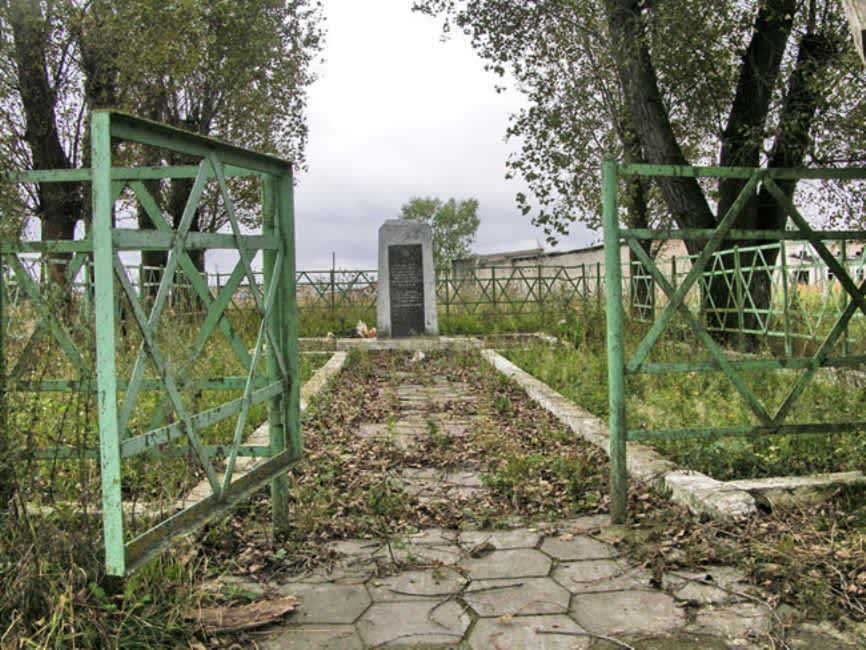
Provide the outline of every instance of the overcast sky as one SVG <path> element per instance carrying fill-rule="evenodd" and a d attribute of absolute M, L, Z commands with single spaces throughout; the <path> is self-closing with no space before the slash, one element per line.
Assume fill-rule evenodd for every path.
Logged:
<path fill-rule="evenodd" d="M 413 196 L 478 198 L 481 223 L 475 248 L 479 253 L 532 247 L 544 238 L 515 207 L 514 194 L 522 188 L 518 181 L 505 181 L 505 161 L 512 146 L 503 142 L 509 114 L 522 105 L 518 92 L 495 93 L 496 76 L 483 70 L 483 64 L 462 34 L 442 43 L 440 21 L 410 11 L 411 0 L 326 0 L 327 39 L 318 79 L 310 90 L 308 113 L 310 135 L 307 153 L 309 171 L 301 176 L 295 197 L 298 269 L 329 268 L 333 250 L 339 268 L 376 267 L 377 229 L 385 219 L 398 217 L 401 205 Z M 595 233 L 579 232 L 561 243 L 559 249 L 580 246 L 596 239 Z"/>

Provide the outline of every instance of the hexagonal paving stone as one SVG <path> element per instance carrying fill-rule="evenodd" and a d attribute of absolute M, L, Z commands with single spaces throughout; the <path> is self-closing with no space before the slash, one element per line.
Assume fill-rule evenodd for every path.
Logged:
<path fill-rule="evenodd" d="M 323 583 L 346 584 L 362 584 L 372 577 L 376 569 L 375 563 L 370 561 L 352 563 L 348 566 L 342 566 L 338 565 L 331 568 L 319 568 L 292 575 L 286 579 L 287 582 L 296 583 L 308 583 L 319 584 Z"/>
<path fill-rule="evenodd" d="M 381 547 L 383 543 L 381 540 L 371 539 L 347 539 L 329 542 L 325 545 L 327 550 L 346 557 L 351 560 L 361 560 L 370 559 Z"/>
<path fill-rule="evenodd" d="M 302 583 L 290 583 L 280 586 L 278 590 L 281 594 L 297 596 L 300 600 L 298 608 L 292 616 L 292 621 L 301 624 L 319 623 L 324 624 L 346 624 L 354 622 L 368 607 L 372 601 L 364 585 L 341 585 L 325 583 L 320 584 Z"/>
<path fill-rule="evenodd" d="M 450 486 L 473 489 L 484 489 L 485 486 L 480 474 L 472 470 L 455 470 L 457 471 L 446 472 L 444 476 L 444 481 Z"/>
<path fill-rule="evenodd" d="M 559 526 L 560 530 L 572 533 L 584 533 L 606 527 L 611 525 L 611 520 L 610 515 L 603 514 L 593 515 L 584 516 L 569 520 L 564 522 Z"/>
<path fill-rule="evenodd" d="M 430 644 L 459 643 L 471 623 L 471 619 L 459 604 L 453 600 L 434 602 L 428 601 L 376 603 L 364 614 L 357 624 L 358 631 L 366 645 L 374 647 L 395 645 L 423 647 Z"/>
<path fill-rule="evenodd" d="M 439 600 L 459 592 L 466 583 L 466 579 L 458 572 L 449 568 L 437 568 L 427 570 L 406 572 L 384 578 L 371 580 L 367 585 L 374 602 L 384 602 L 403 601 L 435 598 Z"/>
<path fill-rule="evenodd" d="M 568 610 L 570 595 L 568 591 L 549 578 L 531 578 L 473 581 L 465 592 L 464 600 L 481 617 L 509 615 L 564 614 Z"/>
<path fill-rule="evenodd" d="M 575 536 L 569 535 L 555 537 L 547 537 L 540 546 L 541 550 L 557 560 L 568 561 L 605 559 L 616 557 L 617 553 L 613 546 L 600 542 L 589 537 L 580 535 Z"/>
<path fill-rule="evenodd" d="M 673 598 L 663 592 L 641 591 L 626 591 L 595 593 L 575 596 L 571 608 L 571 614 L 580 625 L 591 632 L 608 636 L 620 634 L 647 635 L 672 631 L 684 625 L 686 620 L 683 611 L 677 607 Z"/>
<path fill-rule="evenodd" d="M 260 641 L 258 646 L 264 650 L 363 650 L 363 644 L 353 625 L 326 626 L 313 625 L 311 626 L 289 626 L 281 628 L 280 632 L 265 640 Z"/>
<path fill-rule="evenodd" d="M 461 565 L 467 572 L 472 580 L 527 577 L 540 577 L 545 576 L 549 573 L 551 565 L 551 559 L 537 550 L 529 549 L 519 549 L 515 550 L 501 550 L 495 551 L 483 557 L 464 560 Z"/>
<path fill-rule="evenodd" d="M 541 532 L 525 528 L 509 530 L 485 531 L 484 530 L 472 531 L 465 531 L 460 534 L 458 540 L 462 547 L 470 549 L 480 544 L 489 543 L 496 549 L 534 548 L 538 543 L 541 537 Z"/>
<path fill-rule="evenodd" d="M 554 569 L 552 576 L 554 580 L 574 594 L 633 589 L 649 588 L 650 573 L 634 567 L 629 567 L 625 562 L 614 560 L 592 560 L 562 563 Z"/>
<path fill-rule="evenodd" d="M 568 617 L 561 615 L 539 616 L 516 617 L 508 619 L 480 619 L 469 636 L 469 645 L 474 650 L 489 650 L 493 648 L 501 650 L 583 650 L 590 647 L 590 639 L 567 634 L 568 633 L 580 633 L 585 631 Z M 566 634 L 539 634 L 539 631 L 548 632 L 562 632 Z"/>
<path fill-rule="evenodd" d="M 677 599 L 702 604 L 719 604 L 735 602 L 742 602 L 748 599 L 731 592 L 742 592 L 749 588 L 746 579 L 744 572 L 734 567 L 708 567 L 704 570 L 699 572 L 691 572 L 679 571 L 665 574 L 662 579 L 662 586 Z"/>
<path fill-rule="evenodd" d="M 688 649 L 711 650 L 765 650 L 765 648 L 743 643 L 738 643 L 731 645 L 721 638 L 684 631 L 679 631 L 674 633 L 657 636 L 653 638 L 637 640 L 629 640 L 628 644 L 636 650 L 683 650 Z M 606 649 L 614 647 L 601 642 L 597 647 Z"/>
<path fill-rule="evenodd" d="M 376 553 L 374 557 L 386 560 L 390 560 L 401 564 L 416 565 L 451 565 L 457 563 L 461 557 L 461 552 L 458 546 L 436 546 L 416 544 L 396 543 L 386 545 Z"/>
<path fill-rule="evenodd" d="M 853 633 L 849 634 L 842 633 L 834 627 L 832 623 L 826 621 L 819 624 L 809 623 L 802 623 L 790 629 L 786 636 L 786 641 L 792 650 L 813 650 L 819 648 L 832 648 L 836 650 L 854 650 L 863 648 L 863 641 L 855 638 Z"/>
<path fill-rule="evenodd" d="M 740 603 L 731 605 L 718 607 L 706 607 L 698 610 L 694 623 L 688 628 L 698 632 L 722 636 L 728 639 L 739 639 L 748 637 L 759 638 L 766 637 L 771 628 L 771 614 L 767 607 L 752 603 Z"/>
<path fill-rule="evenodd" d="M 422 530 L 416 533 L 407 535 L 404 540 L 408 543 L 415 544 L 439 546 L 457 543 L 458 531 L 435 528 Z"/>

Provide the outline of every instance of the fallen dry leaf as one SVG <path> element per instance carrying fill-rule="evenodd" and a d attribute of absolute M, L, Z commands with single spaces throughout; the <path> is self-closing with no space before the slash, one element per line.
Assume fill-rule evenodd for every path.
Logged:
<path fill-rule="evenodd" d="M 273 600 L 261 600 L 246 605 L 203 608 L 187 613 L 186 618 L 198 622 L 207 634 L 231 633 L 257 628 L 276 621 L 295 609 L 299 601 L 295 596 L 286 596 Z"/>

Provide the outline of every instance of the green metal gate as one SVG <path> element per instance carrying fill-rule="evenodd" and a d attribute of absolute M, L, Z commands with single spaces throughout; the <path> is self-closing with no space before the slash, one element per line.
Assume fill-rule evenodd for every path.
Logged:
<path fill-rule="evenodd" d="M 299 374 L 296 307 L 292 168 L 290 162 L 117 112 L 94 111 L 91 122 L 91 165 L 90 169 L 34 171 L 5 176 L 20 183 L 90 183 L 93 215 L 84 240 L 25 242 L 3 246 L 2 263 L 13 270 L 18 289 L 26 292 L 40 319 L 30 339 L 51 335 L 74 367 L 75 378 L 22 382 L 10 371 L 9 391 L 95 392 L 98 412 L 98 450 L 42 449 L 38 456 L 52 460 L 87 455 L 99 458 L 106 571 L 111 575 L 125 576 L 171 543 L 270 483 L 274 530 L 287 529 L 287 468 L 302 457 L 302 443 L 299 422 Z M 156 459 L 168 452 L 167 445 L 184 440 L 211 490 L 204 497 L 130 537 L 124 517 L 124 464 L 132 459 Z M 92 324 L 95 335 L 95 357 L 78 349 L 64 322 L 45 301 L 35 278 L 23 266 L 21 254 L 69 255 L 67 274 L 70 284 L 79 271 L 92 269 Z M 175 278 L 182 273 L 205 313 L 193 325 L 199 328 L 185 364 L 169 363 L 157 336 Z M 120 254 L 124 251 L 166 251 L 167 263 L 151 302 L 134 287 Z M 260 184 L 263 234 L 244 234 L 230 187 L 233 177 Z M 196 377 L 196 361 L 216 333 L 224 337 L 244 371 L 239 375 Z M 168 224 L 146 182 L 189 178 L 192 187 L 177 228 Z M 196 267 L 189 252 L 211 249 L 235 250 L 239 260 L 225 284 L 214 293 Z M 240 283 L 246 282 L 259 319 L 255 344 L 251 350 L 238 335 L 225 311 Z M 132 145 L 195 161 L 195 165 L 126 168 L 113 166 L 112 154 Z M 191 227 L 207 184 L 229 218 L 230 234 L 192 232 Z M 151 220 L 152 229 L 119 228 L 115 223 L 115 203 L 124 191 Z M 252 405 L 268 403 L 269 438 L 267 444 L 245 445 L 242 440 Z M 241 396 L 200 412 L 190 412 L 183 391 L 204 390 L 241 392 Z M 157 391 L 160 400 L 148 427 L 136 435 L 129 429 L 130 418 L 143 393 Z M 130 368 L 118 368 L 119 347 L 125 344 L 120 320 L 133 324 L 141 342 Z M 234 417 L 233 436 L 217 444 L 204 444 L 201 434 L 205 428 Z M 239 457 L 265 458 L 244 474 L 236 470 Z M 263 288 L 256 280 L 252 260 L 261 250 L 263 261 Z M 83 294 L 87 299 L 91 282 L 86 279 Z M 220 472 L 214 465 L 217 458 L 224 464 Z"/>
<path fill-rule="evenodd" d="M 866 363 L 866 355 L 852 355 L 845 344 L 840 355 L 832 355 L 835 344 L 844 339 L 849 321 L 858 310 L 866 314 L 866 279 L 857 286 L 847 269 L 826 246 L 828 240 L 865 240 L 866 231 L 822 231 L 812 229 L 795 205 L 780 188 L 776 181 L 806 179 L 866 179 L 865 168 L 833 169 L 784 169 L 693 167 L 638 164 L 622 165 L 608 159 L 602 166 L 602 176 L 609 395 L 610 411 L 611 513 L 614 521 L 621 524 L 626 518 L 627 477 L 627 441 L 668 440 L 722 436 L 761 436 L 866 430 L 866 421 L 846 422 L 789 422 L 789 414 L 820 369 L 859 366 Z M 690 291 L 712 276 L 720 277 L 733 290 L 743 281 L 741 269 L 717 269 L 719 254 L 725 242 L 762 242 L 805 240 L 842 286 L 844 299 L 839 316 L 811 356 L 795 356 L 789 343 L 782 358 L 731 358 L 710 333 L 721 329 L 706 322 L 702 311 L 703 299 L 690 306 L 685 300 Z M 655 430 L 629 428 L 626 409 L 627 377 L 641 373 L 683 373 L 688 372 L 723 372 L 748 406 L 755 421 L 735 426 Z M 619 226 L 618 211 L 619 178 L 631 176 L 709 178 L 736 178 L 745 181 L 742 191 L 715 229 L 624 229 Z M 626 353 L 621 242 L 625 242 L 668 302 L 658 311 L 632 355 Z M 652 362 L 648 356 L 676 314 L 681 316 L 690 332 L 710 354 L 710 360 L 679 362 Z M 690 268 L 679 283 L 674 285 L 644 249 L 640 242 L 673 239 L 704 242 L 702 251 L 692 259 Z M 758 186 L 764 187 L 783 209 L 795 227 L 787 230 L 755 230 L 734 228 L 737 218 Z M 778 409 L 769 409 L 744 382 L 739 372 L 761 369 L 802 371 Z M 741 317 L 746 299 L 736 294 L 734 301 Z M 783 280 L 787 283 L 787 270 L 783 268 Z"/>

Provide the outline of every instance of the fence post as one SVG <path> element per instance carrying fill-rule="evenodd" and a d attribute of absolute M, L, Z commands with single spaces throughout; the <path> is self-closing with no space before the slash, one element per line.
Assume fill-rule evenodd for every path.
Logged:
<path fill-rule="evenodd" d="M 780 240 L 781 269 L 782 275 L 783 302 L 784 338 L 785 354 L 789 359 L 792 355 L 792 349 L 791 334 L 789 316 L 789 283 L 787 263 L 787 255 L 786 251 L 785 240 Z"/>
<path fill-rule="evenodd" d="M 618 186 L 616 162 L 608 158 L 603 162 L 602 171 L 603 223 L 604 233 L 608 367 L 610 418 L 610 452 L 611 516 L 614 524 L 625 523 L 627 496 L 625 379 L 624 373 L 625 357 L 623 330 L 624 320 L 622 297 L 622 276 L 617 201 Z"/>
<path fill-rule="evenodd" d="M 583 288 L 583 298 L 585 301 L 588 297 L 588 289 L 586 273 L 585 263 L 581 263 L 582 284 Z"/>
<path fill-rule="evenodd" d="M 303 448 L 300 429 L 300 373 L 297 331 L 296 271 L 293 197 L 293 185 L 291 173 L 288 169 L 285 174 L 273 178 L 275 224 L 283 258 L 283 263 L 279 279 L 275 278 L 281 285 L 277 335 L 290 375 L 281 400 L 281 418 L 284 426 L 280 436 L 272 436 L 269 442 L 272 456 L 290 449 L 292 458 L 301 459 Z M 289 527 L 288 514 L 288 476 L 284 471 L 271 481 L 272 522 L 274 537 L 285 535 Z"/>
<path fill-rule="evenodd" d="M 539 310 L 544 312 L 544 302 L 542 284 L 542 268 L 539 262 L 537 269 L 537 285 Z"/>
<path fill-rule="evenodd" d="M 677 269 L 676 258 L 675 254 L 671 258 L 671 284 L 675 292 L 677 288 Z"/>
<path fill-rule="evenodd" d="M 445 268 L 445 299 L 446 317 L 450 319 L 450 288 L 451 272 L 451 268 Z"/>
<path fill-rule="evenodd" d="M 742 349 L 744 342 L 744 335 L 745 321 L 744 316 L 745 302 L 743 281 L 739 246 L 734 246 L 735 282 L 735 294 L 737 314 L 738 334 L 737 332 L 738 346 Z M 725 329 L 727 326 L 728 318 L 725 316 Z M 754 273 L 754 260 L 752 272 Z"/>
<path fill-rule="evenodd" d="M 269 400 L 268 419 L 269 447 L 269 455 L 273 457 L 285 450 L 287 446 L 287 395 L 284 393 Z M 277 190 L 275 177 L 269 175 L 262 178 L 262 235 L 281 238 L 281 233 L 275 221 L 275 207 Z M 272 531 L 275 537 L 282 531 L 287 523 L 287 498 L 283 499 L 285 482 L 275 478 L 271 483 Z M 274 270 L 276 254 L 274 250 L 263 250 L 263 277 L 264 295 L 268 295 L 273 282 L 279 283 L 281 278 L 274 276 Z M 272 319 L 280 345 L 286 345 L 282 331 L 284 327 L 285 297 L 281 291 L 274 302 L 273 313 L 267 316 Z M 270 383 L 278 378 L 280 373 L 277 352 L 267 345 L 266 365 Z M 286 349 L 281 349 L 282 354 L 286 355 Z M 287 262 L 284 257 L 283 264 Z"/>
<path fill-rule="evenodd" d="M 496 312 L 497 299 L 496 301 L 496 267 L 492 265 L 491 270 L 492 302 L 493 308 Z"/>
<path fill-rule="evenodd" d="M 848 347 L 849 347 L 848 332 L 850 322 L 850 318 L 845 326 L 842 336 L 841 349 L 842 347 L 842 355 L 847 356 L 849 352 Z M 843 239 L 840 243 L 841 264 L 844 271 L 848 272 L 847 255 L 847 242 Z M 838 304 L 840 312 L 845 310 L 847 299 L 847 293 L 841 286 L 841 280 L 840 283 L 840 292 Z"/>
<path fill-rule="evenodd" d="M 331 318 L 335 318 L 336 310 L 335 285 L 335 260 L 336 259 L 332 258 L 332 266 L 330 272 L 330 306 Z"/>
<path fill-rule="evenodd" d="M 94 111 L 91 118 L 92 192 L 93 225 L 92 232 L 94 267 L 97 392 L 103 520 L 106 571 L 111 576 L 123 576 L 126 571 L 121 485 L 121 462 L 118 417 L 116 366 L 116 329 L 114 264 L 114 249 L 112 239 L 112 219 L 113 205 L 111 175 L 112 156 L 111 151 L 110 113 L 102 111 Z"/>
<path fill-rule="evenodd" d="M 601 263 L 596 261 L 596 277 L 595 275 L 596 283 L 595 294 L 598 305 L 600 306 L 601 302 Z M 621 268 L 619 273 L 620 277 L 620 283 L 621 281 Z M 620 296 L 621 294 L 621 286 L 620 288 Z M 619 258 L 619 254 L 617 257 Z"/>
<path fill-rule="evenodd" d="M 6 348 L 5 342 L 6 330 L 5 295 L 5 271 L 3 257 L 0 253 L 0 517 L 4 513 L 13 494 L 13 482 L 11 450 L 11 438 L 8 426 L 7 403 Z"/>

